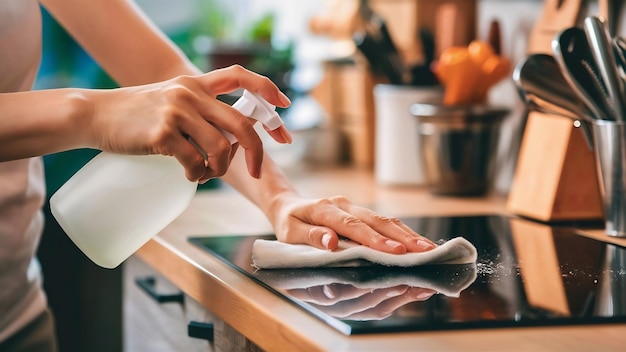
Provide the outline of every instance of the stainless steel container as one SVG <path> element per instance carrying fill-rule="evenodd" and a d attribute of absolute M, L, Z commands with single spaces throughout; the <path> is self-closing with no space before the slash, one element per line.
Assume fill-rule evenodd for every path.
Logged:
<path fill-rule="evenodd" d="M 502 122 L 509 112 L 509 108 L 492 106 L 450 106 L 430 104 L 412 104 L 410 110 L 411 114 L 418 119 L 418 131 L 421 143 L 421 161 L 426 175 L 427 183 L 433 193 L 443 195 L 468 196 L 478 196 L 486 194 L 492 188 L 498 142 Z"/>
<path fill-rule="evenodd" d="M 626 237 L 626 122 L 618 122 L 603 120 L 597 120 L 592 123 L 597 170 L 600 182 L 600 189 L 603 197 L 605 216 L 605 229 L 608 235 L 620 237 Z"/>

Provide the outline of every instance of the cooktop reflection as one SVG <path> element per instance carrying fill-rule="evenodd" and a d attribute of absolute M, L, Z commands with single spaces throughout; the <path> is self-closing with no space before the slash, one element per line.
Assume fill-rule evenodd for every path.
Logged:
<path fill-rule="evenodd" d="M 345 334 L 474 328 L 608 323 L 626 322 L 626 249 L 579 235 L 572 227 L 552 226 L 523 219 L 491 215 L 452 217 L 415 217 L 401 219 L 410 227 L 434 241 L 442 241 L 462 235 L 477 247 L 478 257 L 476 264 L 460 265 L 436 265 L 407 268 L 393 268 L 376 265 L 352 268 L 286 269 L 258 270 L 253 267 L 251 259 L 252 244 L 257 239 L 275 239 L 274 235 L 207 237 L 191 237 L 190 241 L 246 275 L 251 279 Z"/>

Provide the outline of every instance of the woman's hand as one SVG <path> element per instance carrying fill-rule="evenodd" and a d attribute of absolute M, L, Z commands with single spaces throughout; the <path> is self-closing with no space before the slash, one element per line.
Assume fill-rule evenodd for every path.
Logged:
<path fill-rule="evenodd" d="M 90 104 L 92 116 L 90 128 L 97 148 L 115 153 L 134 154 L 158 154 L 175 156 L 186 169 L 186 176 L 189 180 L 203 182 L 211 178 L 222 176 L 228 168 L 238 145 L 245 149 L 246 163 L 249 172 L 254 178 L 259 178 L 263 156 L 263 145 L 253 126 L 255 121 L 247 118 L 229 105 L 217 100 L 217 95 L 229 93 L 241 88 L 257 93 L 273 105 L 285 107 L 290 104 L 289 99 L 267 78 L 237 65 L 217 70 L 199 76 L 181 76 L 162 82 L 146 85 L 109 90 L 87 91 L 85 95 Z M 277 133 L 269 134 L 280 143 L 291 142 L 290 134 L 283 128 Z M 235 136 L 238 142 L 232 146 L 218 129 L 223 129 Z"/>
<path fill-rule="evenodd" d="M 369 209 L 352 204 L 349 200 L 341 196 L 325 199 L 314 200 L 302 198 L 296 195 L 289 195 L 283 194 L 277 198 L 274 209 L 279 209 L 273 212 L 273 223 L 277 238 L 283 242 L 292 243 L 308 244 L 321 249 L 335 250 L 338 245 L 338 236 L 345 237 L 353 241 L 384 252 L 399 254 L 407 252 L 422 252 L 435 248 L 435 244 L 426 238 L 418 234 L 398 219 L 379 215 Z"/>

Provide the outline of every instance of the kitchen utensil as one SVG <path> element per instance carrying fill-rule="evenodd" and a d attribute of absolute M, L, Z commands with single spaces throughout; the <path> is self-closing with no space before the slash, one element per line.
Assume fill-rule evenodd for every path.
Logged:
<path fill-rule="evenodd" d="M 602 266 L 602 272 L 597 290 L 598 299 L 595 305 L 593 305 L 593 310 L 592 314 L 597 314 L 601 316 L 609 316 L 618 311 L 626 311 L 626 295 L 623 293 L 626 292 L 626 283 L 615 279 L 615 273 L 623 273 L 626 266 L 626 253 L 618 247 L 614 246 L 606 246 Z"/>
<path fill-rule="evenodd" d="M 433 35 L 431 31 L 425 28 L 421 28 L 419 31 L 419 37 L 422 45 L 423 61 L 415 65 L 411 69 L 411 85 L 423 87 L 431 86 L 435 86 L 439 84 L 437 79 L 431 68 L 435 58 L 435 44 Z"/>
<path fill-rule="evenodd" d="M 468 51 L 461 48 L 450 48 L 442 53 L 435 66 L 435 74 L 445 87 L 444 99 L 443 102 L 447 105 L 466 105 L 471 103 L 472 99 L 474 86 L 479 79 L 480 75 L 479 69 L 473 61 Z"/>
<path fill-rule="evenodd" d="M 624 100 L 624 91 L 625 93 L 624 83 L 620 78 L 617 68 L 614 54 L 611 43 L 611 37 L 605 22 L 595 16 L 587 16 L 584 21 L 584 30 L 592 50 L 591 51 L 601 76 L 605 84 L 615 112 L 615 119 L 622 122 L 626 117 L 626 103 Z"/>
<path fill-rule="evenodd" d="M 542 221 L 581 220 L 594 220 L 603 218 L 602 200 L 600 195 L 593 153 L 586 144 L 584 135 L 575 130 L 571 121 L 560 116 L 530 110 L 525 126 L 513 178 L 506 205 L 508 212 Z M 575 26 L 578 21 L 583 1 L 577 0 L 545 0 L 541 14 L 533 28 L 528 43 L 528 54 L 540 53 L 553 54 L 552 41 L 557 33 L 567 28 Z"/>
<path fill-rule="evenodd" d="M 434 194 L 443 195 L 466 196 L 483 196 L 492 188 L 492 179 L 496 166 L 496 154 L 500 133 L 501 123 L 509 112 L 509 108 L 482 105 L 466 106 L 448 106 L 437 104 L 412 104 L 410 113 L 417 118 L 421 152 L 421 159 L 428 186 Z"/>
<path fill-rule="evenodd" d="M 493 50 L 496 55 L 500 55 L 502 50 L 501 49 L 501 32 L 500 23 L 497 19 L 493 19 L 490 23 L 487 40 L 493 49 Z"/>
<path fill-rule="evenodd" d="M 405 71 L 403 62 L 388 30 L 385 20 L 371 9 L 366 2 L 362 2 L 358 10 L 362 20 L 362 31 L 360 40 L 355 40 L 358 48 L 363 51 L 368 59 L 376 65 L 380 65 L 381 70 L 387 77 L 392 84 L 401 84 L 405 81 L 403 77 Z"/>
<path fill-rule="evenodd" d="M 621 13 L 621 10 L 625 0 L 598 0 L 598 10 L 599 15 L 606 19 L 607 24 L 609 32 L 611 36 L 615 36 L 617 34 L 617 30 L 619 22 L 618 20 Z"/>
<path fill-rule="evenodd" d="M 546 54 L 534 54 L 521 61 L 516 67 L 513 74 L 513 79 L 522 98 L 532 110 L 544 113 L 562 116 L 574 120 L 575 126 L 580 127 L 588 147 L 593 149 L 593 142 L 589 124 L 595 118 L 591 112 L 572 89 L 561 72 L 553 56 Z"/>
<path fill-rule="evenodd" d="M 500 80 L 509 74 L 510 70 L 510 63 L 508 59 L 495 54 L 493 47 L 488 42 L 479 40 L 473 40 L 467 47 L 470 57 L 479 71 L 480 75 L 474 84 L 472 98 L 472 103 L 486 103 L 488 90 Z M 469 84 L 473 82 L 466 82 Z"/>
<path fill-rule="evenodd" d="M 559 66 L 553 56 L 546 54 L 534 54 L 529 56 L 518 64 L 514 70 L 512 77 L 524 100 L 543 110 L 554 111 L 564 110 L 568 112 L 566 116 L 575 120 L 584 119 L 591 122 L 594 118 L 593 114 L 581 100 L 571 87 L 561 72 Z"/>
<path fill-rule="evenodd" d="M 619 73 L 622 80 L 626 80 L 626 41 L 623 37 L 617 36 L 612 39 L 613 47 L 616 57 L 618 68 Z"/>
<path fill-rule="evenodd" d="M 493 50 L 487 42 L 474 40 L 466 47 L 454 47 L 444 50 L 439 59 L 434 66 L 434 71 L 439 80 L 445 86 L 444 105 L 463 105 L 486 104 L 488 90 L 510 73 L 510 63 L 508 59 L 494 54 Z"/>
<path fill-rule="evenodd" d="M 620 237 L 626 237 L 626 123 L 623 121 L 609 121 L 597 120 L 592 125 L 592 129 L 594 134 L 595 150 L 598 176 L 601 181 L 600 187 L 604 202 L 605 230 L 608 235 Z"/>
<path fill-rule="evenodd" d="M 426 28 L 421 28 L 419 31 L 419 37 L 422 45 L 422 49 L 424 58 L 424 65 L 430 65 L 435 59 L 435 40 L 432 31 Z"/>
<path fill-rule="evenodd" d="M 597 71 L 595 60 L 591 53 L 591 49 L 587 40 L 587 36 L 583 30 L 576 27 L 572 27 L 562 31 L 556 35 L 552 43 L 555 58 L 558 63 L 557 67 L 561 72 L 563 76 L 576 94 L 592 113 L 594 118 L 603 119 L 613 119 L 615 115 L 612 102 L 607 95 L 607 89 Z"/>
<path fill-rule="evenodd" d="M 372 70 L 377 73 L 381 74 L 392 84 L 403 84 L 401 75 L 397 70 L 393 63 L 390 60 L 388 56 L 384 55 L 379 42 L 366 32 L 362 31 L 358 31 L 353 34 L 353 40 L 358 50 L 362 53 L 369 63 Z"/>

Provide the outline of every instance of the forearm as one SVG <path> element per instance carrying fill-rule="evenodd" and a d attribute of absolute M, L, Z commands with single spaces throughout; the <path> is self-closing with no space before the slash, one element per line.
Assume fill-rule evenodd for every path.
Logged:
<path fill-rule="evenodd" d="M 4 161 L 48 154 L 60 151 L 83 147 L 92 147 L 93 136 L 89 124 L 89 119 L 85 118 L 91 108 L 84 95 L 85 91 L 80 89 L 56 89 L 58 90 L 37 91 L 0 94 L 0 149 L 0 161 Z"/>
<path fill-rule="evenodd" d="M 192 75 L 202 73 L 184 55 L 136 6 L 132 1 L 124 0 L 85 1 L 81 0 L 40 0 L 44 5 L 117 82 L 123 85 L 134 85 L 162 80 L 181 75 Z M 293 191 L 289 181 L 267 155 L 262 167 L 263 179 L 257 180 L 249 176 L 242 151 L 239 151 L 224 180 L 240 191 L 267 213 L 270 204 L 268 200 L 287 191 Z"/>

